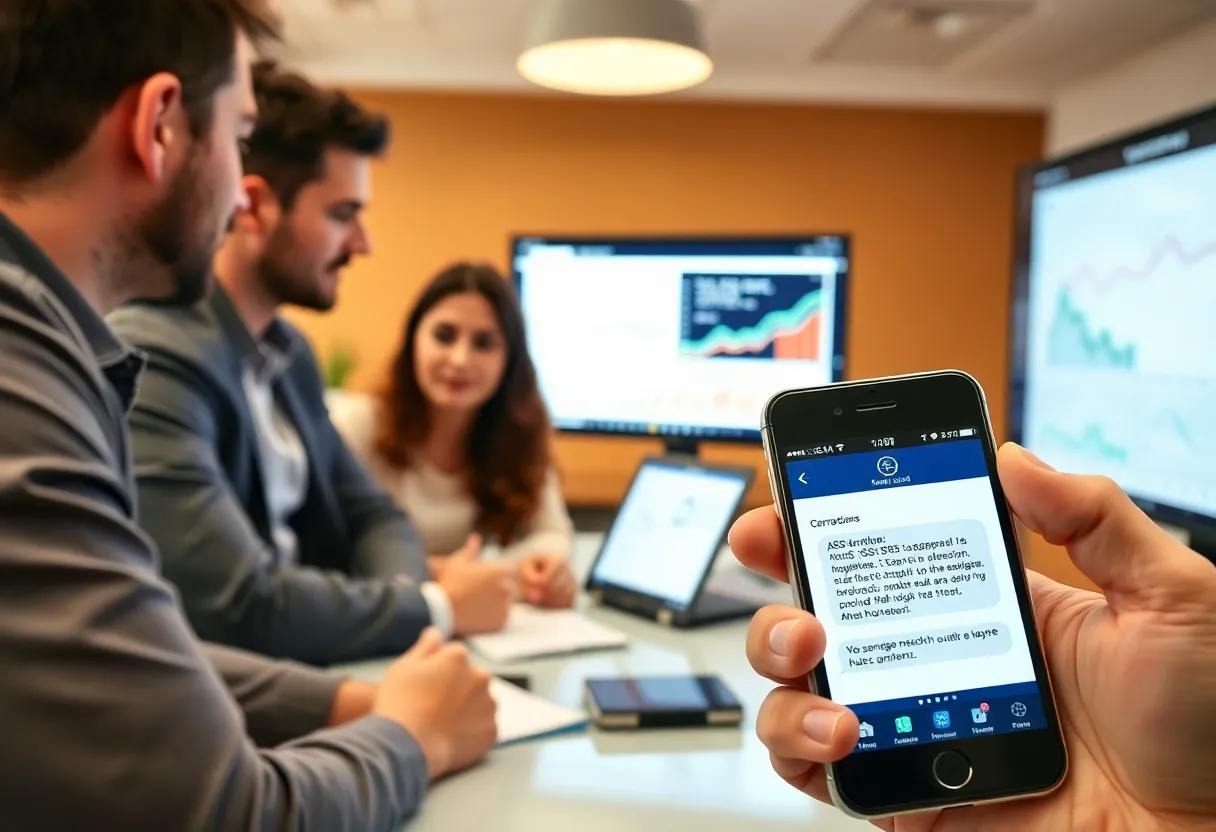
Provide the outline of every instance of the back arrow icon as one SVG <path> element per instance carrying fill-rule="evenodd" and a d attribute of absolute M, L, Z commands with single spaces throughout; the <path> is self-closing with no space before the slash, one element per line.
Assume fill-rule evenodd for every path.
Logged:
<path fill-rule="evenodd" d="M 807 484 L 807 482 L 805 478 L 805 473 L 801 473 L 798 479 L 803 484 Z"/>

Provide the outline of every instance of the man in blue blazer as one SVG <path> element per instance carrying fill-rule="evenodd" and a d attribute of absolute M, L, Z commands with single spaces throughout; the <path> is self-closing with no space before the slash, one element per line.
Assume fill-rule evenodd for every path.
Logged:
<path fill-rule="evenodd" d="M 260 116 L 243 154 L 245 202 L 214 262 L 216 285 L 207 300 L 189 308 L 135 303 L 118 311 L 108 321 L 120 336 L 146 354 L 148 363 L 130 417 L 141 523 L 162 551 L 164 575 L 178 587 L 189 619 L 201 637 L 282 658 L 323 664 L 391 654 L 411 645 L 428 624 L 448 635 L 492 631 L 504 625 L 514 587 L 505 566 L 476 560 L 477 542 L 471 542 L 438 581 L 431 581 L 420 541 L 406 518 L 344 443 L 329 419 L 316 358 L 302 335 L 276 314 L 284 303 L 325 311 L 333 305 L 340 273 L 350 260 L 371 250 L 361 213 L 369 200 L 371 159 L 384 152 L 389 125 L 339 91 L 326 91 L 264 62 L 253 69 Z"/>

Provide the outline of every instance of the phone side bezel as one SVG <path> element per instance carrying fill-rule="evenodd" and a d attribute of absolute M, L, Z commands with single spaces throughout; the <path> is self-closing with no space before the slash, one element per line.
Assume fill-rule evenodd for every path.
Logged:
<path fill-rule="evenodd" d="M 838 439 L 921 427 L 907 422 L 905 416 L 881 410 L 863 417 L 854 409 L 862 403 L 892 400 L 916 401 L 919 395 L 937 402 L 942 391 L 954 384 L 956 394 L 964 383 L 976 413 L 940 412 L 933 417 L 943 425 L 972 415 L 983 424 L 985 454 L 990 472 L 995 472 L 996 443 L 983 390 L 973 377 L 957 369 L 865 380 L 781 392 L 772 397 L 765 407 L 762 434 L 775 506 L 781 519 L 793 595 L 801 607 L 814 613 L 804 561 L 794 527 L 792 498 L 780 452 L 786 445 L 834 441 Z M 1043 777 L 1027 777 L 1025 783 L 1011 783 L 1007 792 L 972 797 L 957 793 L 935 796 L 930 789 L 925 799 L 873 805 L 852 800 L 848 784 L 841 781 L 841 765 L 827 765 L 829 791 L 836 806 L 849 815 L 865 819 L 1020 798 L 1048 793 L 1059 787 L 1067 773 L 1068 759 L 1060 728 L 1054 692 L 1034 617 L 1019 541 L 999 480 L 990 474 L 1006 551 L 1011 556 L 1011 570 L 1036 677 L 1044 690 L 1043 703 L 1048 729 L 1020 734 L 1004 734 L 979 739 L 949 740 L 901 749 L 865 752 L 873 768 L 886 761 L 919 759 L 930 752 L 908 754 L 915 749 L 946 749 L 961 743 L 1005 743 L 1013 756 L 1024 756 L 1025 746 L 1034 746 L 1040 734 L 1048 738 L 1036 751 L 1047 763 Z M 792 431 L 773 422 L 783 419 L 783 400 L 814 396 L 817 419 Z M 822 661 L 809 678 L 812 690 L 830 697 L 830 688 Z M 923 415 L 926 410 L 923 397 L 912 409 Z M 853 417 L 848 420 L 832 415 L 836 409 Z M 1053 757 L 1058 758 L 1058 768 L 1052 769 Z M 807 416 L 800 404 L 799 416 Z"/>

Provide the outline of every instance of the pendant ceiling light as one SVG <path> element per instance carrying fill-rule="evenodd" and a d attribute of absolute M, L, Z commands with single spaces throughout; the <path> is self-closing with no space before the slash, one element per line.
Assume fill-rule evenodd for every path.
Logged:
<path fill-rule="evenodd" d="M 544 0 L 537 11 L 528 44 L 516 63 L 521 76 L 541 86 L 566 92 L 599 95 L 644 95 L 676 91 L 700 84 L 710 76 L 714 67 L 704 48 L 698 13 L 684 0 Z"/>

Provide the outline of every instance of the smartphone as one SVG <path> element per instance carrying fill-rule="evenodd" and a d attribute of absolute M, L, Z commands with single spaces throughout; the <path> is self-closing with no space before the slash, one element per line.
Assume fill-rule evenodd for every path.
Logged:
<path fill-rule="evenodd" d="M 594 678 L 586 680 L 586 703 L 597 726 L 606 729 L 667 728 L 702 726 L 737 726 L 742 722 L 743 710 L 738 699 L 719 677 L 711 675 L 677 675 L 616 678 Z"/>
<path fill-rule="evenodd" d="M 995 443 L 981 386 L 960 371 L 941 371 L 781 392 L 765 407 L 762 434 L 774 498 L 786 535 L 791 586 L 800 605 L 818 616 L 827 634 L 827 652 L 811 678 L 814 691 L 854 710 L 862 726 L 855 751 L 827 769 L 829 789 L 838 808 L 865 819 L 1023 797 L 1052 791 L 1066 776 L 1067 758 L 1013 524 L 995 468 Z"/>

